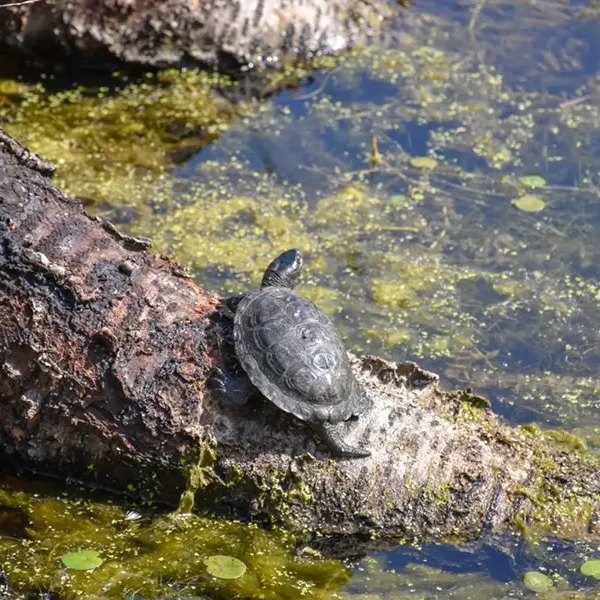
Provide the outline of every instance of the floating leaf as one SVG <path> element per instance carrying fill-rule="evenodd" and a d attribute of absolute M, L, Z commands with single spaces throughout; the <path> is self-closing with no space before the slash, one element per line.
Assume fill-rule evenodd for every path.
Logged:
<path fill-rule="evenodd" d="M 581 565 L 580 570 L 583 575 L 590 576 L 600 580 L 600 560 L 588 560 Z"/>
<path fill-rule="evenodd" d="M 536 175 L 526 175 L 521 177 L 520 177 L 519 181 L 524 185 L 531 188 L 538 188 L 546 186 L 546 180 L 542 176 Z"/>
<path fill-rule="evenodd" d="M 545 201 L 540 197 L 535 195 L 531 195 L 527 194 L 517 199 L 512 201 L 512 205 L 523 211 L 528 212 L 538 212 L 544 209 L 546 205 Z"/>
<path fill-rule="evenodd" d="M 552 588 L 553 584 L 551 579 L 547 576 L 539 572 L 535 571 L 530 571 L 525 573 L 523 581 L 524 585 L 529 589 L 535 592 L 543 592 L 547 591 Z"/>
<path fill-rule="evenodd" d="M 432 170 L 436 168 L 437 164 L 436 160 L 430 157 L 426 156 L 418 156 L 411 159 L 411 165 L 416 168 Z"/>
<path fill-rule="evenodd" d="M 204 561 L 206 565 L 208 573 L 220 579 L 236 579 L 242 576 L 246 570 L 246 565 L 241 561 L 233 557 L 224 555 L 214 555 L 209 557 Z"/>
<path fill-rule="evenodd" d="M 61 556 L 61 560 L 67 568 L 75 570 L 91 570 L 101 565 L 104 561 L 99 555 L 98 551 L 94 550 L 83 550 L 75 552 L 67 553 Z"/>

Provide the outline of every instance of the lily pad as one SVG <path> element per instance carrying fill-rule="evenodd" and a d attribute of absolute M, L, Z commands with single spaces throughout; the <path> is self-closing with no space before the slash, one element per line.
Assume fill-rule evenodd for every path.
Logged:
<path fill-rule="evenodd" d="M 546 180 L 542 176 L 536 175 L 526 175 L 521 177 L 520 177 L 519 181 L 524 185 L 531 188 L 538 188 L 546 186 Z"/>
<path fill-rule="evenodd" d="M 72 552 L 61 555 L 61 561 L 67 568 L 75 570 L 89 570 L 94 569 L 102 564 L 105 561 L 99 556 L 99 552 L 95 550 L 82 550 L 80 551 Z"/>
<path fill-rule="evenodd" d="M 535 571 L 530 571 L 525 574 L 523 580 L 524 585 L 529 589 L 535 592 L 543 592 L 547 591 L 553 587 L 552 580 L 547 576 L 542 573 Z"/>
<path fill-rule="evenodd" d="M 430 157 L 426 156 L 418 156 L 411 159 L 411 165 L 416 168 L 432 170 L 436 168 L 437 164 L 436 160 Z"/>
<path fill-rule="evenodd" d="M 600 560 L 588 560 L 581 565 L 580 570 L 583 575 L 590 576 L 600 580 Z"/>
<path fill-rule="evenodd" d="M 221 555 L 214 555 L 209 557 L 204 561 L 206 565 L 208 573 L 220 579 L 236 579 L 242 576 L 246 571 L 246 565 L 240 560 L 231 556 Z"/>
<path fill-rule="evenodd" d="M 511 204 L 517 208 L 525 212 L 538 212 L 544 209 L 546 205 L 545 201 L 541 197 L 534 195 L 530 195 L 528 194 L 512 201 Z"/>

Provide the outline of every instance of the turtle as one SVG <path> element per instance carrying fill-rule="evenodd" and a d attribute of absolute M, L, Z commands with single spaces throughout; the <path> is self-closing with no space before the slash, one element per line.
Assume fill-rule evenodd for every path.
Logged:
<path fill-rule="evenodd" d="M 303 265 L 302 253 L 296 248 L 283 252 L 270 263 L 263 276 L 260 289 L 231 297 L 226 305 L 233 314 L 233 337 L 236 357 L 244 373 L 237 376 L 216 368 L 212 383 L 223 403 L 231 405 L 241 405 L 257 391 L 279 408 L 310 424 L 337 458 L 360 458 L 370 456 L 369 450 L 350 446 L 340 436 L 334 424 L 357 418 L 371 409 L 372 403 L 352 372 L 347 352 L 334 326 L 324 313 L 310 301 L 296 293 Z"/>

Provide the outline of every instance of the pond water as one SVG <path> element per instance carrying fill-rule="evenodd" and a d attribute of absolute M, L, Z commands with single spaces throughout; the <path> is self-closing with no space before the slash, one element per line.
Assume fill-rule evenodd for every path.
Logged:
<path fill-rule="evenodd" d="M 42 80 L 53 93 L 17 78 L 0 81 L 0 124 L 60 167 L 57 182 L 83 199 L 89 210 L 107 217 L 126 229 L 152 237 L 157 247 L 191 266 L 199 283 L 223 293 L 257 285 L 268 261 L 283 249 L 299 246 L 306 254 L 307 271 L 301 291 L 329 313 L 352 352 L 377 354 L 391 360 L 413 360 L 441 375 L 445 388 L 470 387 L 491 400 L 493 409 L 511 422 L 563 428 L 583 438 L 592 450 L 599 449 L 600 287 L 600 12 L 595 2 L 418 2 L 418 22 L 408 31 L 399 29 L 375 47 L 340 58 L 321 57 L 315 74 L 292 68 L 271 84 L 278 89 L 285 75 L 286 90 L 257 101 L 222 78 L 192 71 L 149 76 L 133 85 L 119 74 L 108 84 L 64 91 L 65 78 Z M 512 537 L 467 547 L 440 545 L 400 547 L 348 566 L 312 557 L 310 569 L 288 554 L 285 543 L 238 527 L 226 533 L 228 555 L 241 544 L 272 544 L 275 563 L 263 565 L 262 587 L 201 586 L 190 591 L 218 598 L 500 598 L 533 595 L 522 583 L 526 571 L 549 574 L 555 586 L 548 597 L 590 597 L 600 593 L 596 580 L 579 574 L 581 562 L 600 555 L 600 549 L 586 541 L 549 539 L 533 544 Z M 27 483 L 2 480 L 0 492 L 13 497 L 14 510 L 52 512 L 44 503 L 56 492 L 33 497 Z M 45 528 L 76 530 L 76 519 L 60 528 L 53 517 L 28 529 L 17 525 L 17 540 L 32 535 L 25 549 L 39 560 L 49 552 Z M 96 592 L 78 580 L 75 586 L 50 585 L 65 597 L 114 598 L 136 589 L 122 583 Z M 90 514 L 97 510 L 133 543 L 122 509 L 93 500 Z M 285 563 L 291 588 L 276 587 L 273 571 Z M 45 586 L 53 578 L 41 568 L 36 585 Z M 0 535 L 13 522 L 0 511 Z M 147 574 L 148 564 L 132 564 L 131 569 Z M 218 552 L 218 541 L 197 538 Z M 155 530 L 142 543 L 155 547 Z"/>

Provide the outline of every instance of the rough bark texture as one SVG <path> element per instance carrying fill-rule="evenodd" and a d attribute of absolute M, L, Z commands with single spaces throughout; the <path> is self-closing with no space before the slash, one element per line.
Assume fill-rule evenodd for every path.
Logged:
<path fill-rule="evenodd" d="M 187 498 L 196 490 L 196 505 L 240 517 L 287 524 L 336 536 L 379 533 L 411 538 L 471 539 L 516 525 L 546 525 L 558 533 L 568 528 L 579 535 L 597 528 L 600 491 L 599 462 L 568 435 L 512 429 L 491 413 L 485 401 L 469 393 L 445 393 L 438 388 L 436 377 L 412 364 L 392 364 L 370 356 L 354 359 L 355 372 L 375 404 L 368 417 L 340 426 L 347 441 L 369 447 L 373 453 L 369 459 L 333 460 L 309 428 L 259 398 L 242 408 L 222 408 L 205 387 L 212 365 L 232 363 L 231 326 L 221 313 L 218 297 L 201 289 L 168 257 L 148 255 L 148 241 L 122 236 L 109 225 L 85 214 L 79 205 L 51 185 L 48 166 L 4 134 L 0 134 L 0 460 L 53 475 L 74 477 L 89 484 L 142 494 L 150 492 L 158 499 L 176 504 L 187 486 Z"/>
<path fill-rule="evenodd" d="M 152 67 L 179 66 L 199 63 L 221 68 L 241 63 L 266 64 L 292 56 L 308 56 L 316 52 L 330 52 L 347 48 L 358 40 L 367 38 L 385 17 L 399 13 L 399 4 L 385 0 L 77 0 L 45 0 L 18 8 L 2 9 L 0 21 L 0 43 L 9 50 L 47 60 L 60 58 L 84 62 L 91 59 L 95 65 L 122 63 Z"/>

